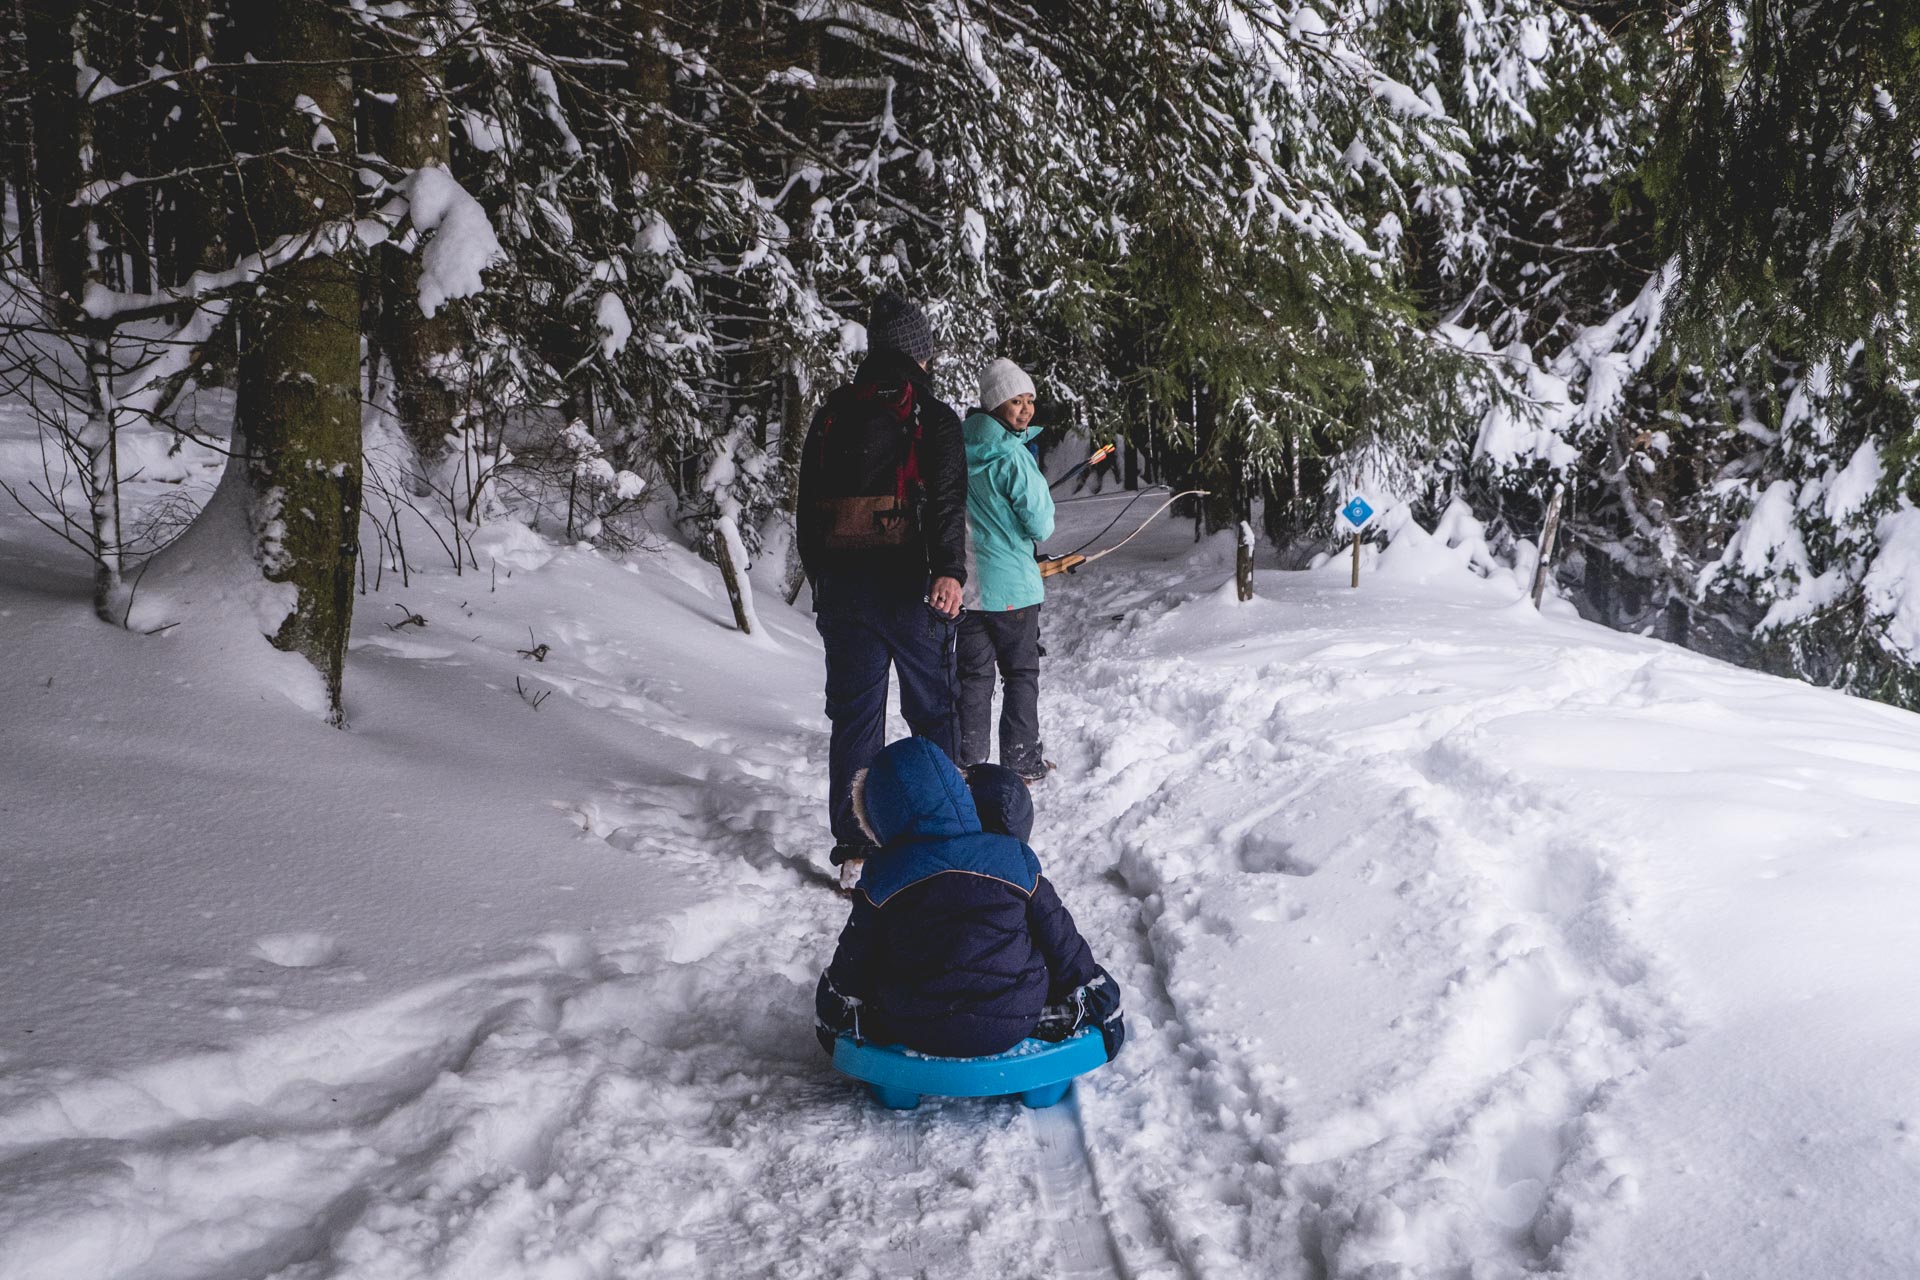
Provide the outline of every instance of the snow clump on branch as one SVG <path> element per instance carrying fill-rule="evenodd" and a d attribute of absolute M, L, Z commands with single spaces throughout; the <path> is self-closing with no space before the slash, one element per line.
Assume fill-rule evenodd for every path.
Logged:
<path fill-rule="evenodd" d="M 504 251 L 483 208 L 443 167 L 423 167 L 403 183 L 413 224 L 420 233 L 433 233 L 422 251 L 419 301 L 423 313 L 431 318 L 446 301 L 476 295 L 482 288 L 481 271 L 503 260 Z"/>

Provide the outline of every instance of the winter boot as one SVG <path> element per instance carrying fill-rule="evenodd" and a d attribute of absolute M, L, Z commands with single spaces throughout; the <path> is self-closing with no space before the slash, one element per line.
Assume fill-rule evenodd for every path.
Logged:
<path fill-rule="evenodd" d="M 1020 776 L 1024 782 L 1031 786 L 1045 780 L 1057 767 L 1056 763 L 1049 760 L 1042 759 L 1039 763 L 1039 767 L 1030 772 L 1022 772 Z"/>

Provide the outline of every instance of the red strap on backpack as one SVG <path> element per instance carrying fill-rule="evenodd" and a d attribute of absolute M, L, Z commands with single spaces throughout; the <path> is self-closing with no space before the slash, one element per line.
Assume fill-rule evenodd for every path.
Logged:
<path fill-rule="evenodd" d="M 891 411 L 896 420 L 904 424 L 911 420 L 911 429 L 906 434 L 904 457 L 896 466 L 896 501 L 904 505 L 908 500 L 912 487 L 920 483 L 918 448 L 923 432 L 920 410 L 912 381 L 902 382 L 898 393 L 882 401 L 882 393 L 888 389 L 872 384 L 854 384 L 852 388 L 855 400 L 881 401 L 881 406 Z M 823 439 L 830 427 L 832 415 L 830 411 L 822 427 Z"/>
<path fill-rule="evenodd" d="M 907 455 L 905 461 L 897 470 L 896 500 L 904 504 L 907 500 L 912 488 L 920 484 L 919 447 L 923 432 L 923 424 L 920 416 L 918 403 L 913 400 L 910 383 L 907 392 L 912 420 L 912 425 L 907 444 Z"/>

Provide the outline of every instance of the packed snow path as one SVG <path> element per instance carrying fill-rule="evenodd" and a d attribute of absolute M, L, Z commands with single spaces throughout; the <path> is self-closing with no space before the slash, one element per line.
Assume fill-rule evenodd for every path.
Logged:
<path fill-rule="evenodd" d="M 521 577 L 484 597 L 470 580 L 424 578 L 363 605 L 356 675 L 393 704 L 362 703 L 353 734 L 302 737 L 252 697 L 182 710 L 239 741 L 230 758 L 187 757 L 209 777 L 269 750 L 262 723 L 341 764 L 383 745 L 380 768 L 330 779 L 362 802 L 304 832 L 313 877 L 245 909 L 281 912 L 275 928 L 178 930 L 101 968 L 83 1001 L 58 980 L 87 953 L 90 893 L 121 894 L 120 919 L 173 918 L 147 852 L 77 890 L 33 879 L 36 933 L 10 959 L 9 1018 L 34 1020 L 64 1047 L 11 1049 L 0 1105 L 0 1276 L 169 1278 L 862 1276 L 1397 1277 L 1889 1277 L 1919 1275 L 1919 1017 L 1905 985 L 1917 962 L 1917 719 L 1515 606 L 1516 584 L 1469 575 L 1464 553 L 1411 537 L 1356 594 L 1343 571 L 1259 575 L 1260 600 L 1234 604 L 1219 547 L 1191 548 L 1172 527 L 1052 592 L 1042 719 L 1059 772 L 1043 786 L 1036 848 L 1091 941 L 1126 989 L 1132 1039 L 1118 1063 L 1081 1081 L 1075 1105 L 1036 1115 L 1011 1102 L 938 1101 L 890 1114 L 829 1071 L 811 1036 L 810 990 L 845 912 L 821 867 L 824 737 L 806 620 L 770 607 L 771 646 L 731 636 L 712 571 L 673 547 L 623 573 L 589 552 L 497 546 Z M 26 716 L 17 775 L 37 796 L 138 729 L 64 745 L 90 706 Z M 73 634 L 36 621 L 0 696 L 35 709 Z M 428 789 L 439 806 L 414 836 L 361 857 L 355 825 Z M 165 851 L 244 880 L 247 832 L 215 824 Z M 70 824 L 109 862 L 102 803 L 23 829 L 36 856 L 53 855 Z M 394 633 L 377 619 L 392 602 L 420 609 L 439 630 Z M 369 929 L 377 895 L 412 893 L 411 905 Z M 552 651 L 538 666 L 515 654 L 530 624 Z M 555 694 L 538 713 L 514 696 L 517 676 Z M 158 792 L 127 801 L 132 821 L 170 812 Z M 513 897 L 528 918 L 576 921 L 515 934 Z M 418 971 L 373 959 L 392 942 Z M 513 855 L 485 853 L 499 826 Z"/>
<path fill-rule="evenodd" d="M 1121 1067 L 1136 1088 L 1100 1091 L 1091 1110 L 1102 1156 L 1135 1203 L 1129 1236 L 1158 1243 L 1187 1271 L 1211 1275 L 1294 1260 L 1300 1274 L 1360 1275 L 1384 1264 L 1415 1274 L 1513 1275 L 1550 1267 L 1577 1228 L 1597 1229 L 1634 1182 L 1587 1123 L 1604 1093 L 1682 1036 L 1681 1019 L 1626 924 L 1629 902 L 1618 868 L 1634 856 L 1629 834 L 1570 810 L 1552 786 L 1513 775 L 1484 725 L 1617 698 L 1651 660 L 1648 655 L 1561 672 L 1550 654 L 1518 698 L 1467 697 L 1441 673 L 1489 666 L 1465 636 L 1355 642 L 1337 604 L 1289 601 L 1284 653 L 1213 599 L 1226 639 L 1187 658 L 1196 633 L 1161 628 L 1170 600 L 1119 580 L 1061 632 L 1075 659 L 1054 720 L 1074 735 L 1054 747 L 1077 765 L 1068 803 L 1047 806 L 1046 842 L 1087 871 L 1107 865 L 1122 892 L 1097 899 L 1103 935 L 1135 940 L 1124 981 L 1153 1032 Z"/>

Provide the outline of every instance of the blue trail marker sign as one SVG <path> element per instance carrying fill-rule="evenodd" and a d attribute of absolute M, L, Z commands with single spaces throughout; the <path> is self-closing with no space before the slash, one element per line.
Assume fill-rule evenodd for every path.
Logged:
<path fill-rule="evenodd" d="M 1363 496 L 1356 494 L 1340 509 L 1339 515 L 1352 531 L 1352 587 L 1357 588 L 1359 584 L 1361 535 L 1366 526 L 1375 514 L 1374 508 Z"/>

